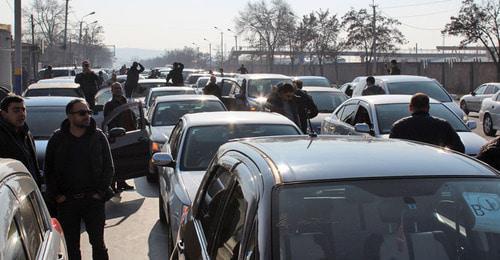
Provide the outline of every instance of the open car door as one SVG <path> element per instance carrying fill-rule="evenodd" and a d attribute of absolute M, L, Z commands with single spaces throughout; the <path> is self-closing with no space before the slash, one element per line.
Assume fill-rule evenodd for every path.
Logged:
<path fill-rule="evenodd" d="M 223 79 L 221 82 L 221 100 L 229 111 L 238 111 L 242 110 L 243 99 L 241 88 L 241 86 L 235 81 L 228 79 Z"/>
<path fill-rule="evenodd" d="M 149 168 L 149 162 L 151 158 L 150 141 L 150 130 L 144 114 L 142 102 L 126 103 L 118 107 L 109 115 L 103 120 L 102 129 L 108 137 L 114 162 L 115 170 L 115 178 L 125 180 L 147 175 Z M 135 129 L 129 125 L 122 128 L 118 123 L 122 113 L 132 113 L 133 117 L 133 125 L 135 125 Z M 110 123 L 115 127 L 109 130 Z"/>

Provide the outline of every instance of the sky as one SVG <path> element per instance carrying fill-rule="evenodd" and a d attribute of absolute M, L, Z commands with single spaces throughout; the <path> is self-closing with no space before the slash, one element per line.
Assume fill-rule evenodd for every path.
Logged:
<path fill-rule="evenodd" d="M 218 48 L 220 41 L 220 32 L 213 28 L 216 26 L 224 30 L 226 48 L 234 47 L 234 34 L 225 30 L 234 28 L 234 20 L 240 11 L 244 9 L 248 0 L 116 0 L 70 0 L 71 11 L 69 17 L 75 21 L 95 10 L 95 15 L 85 18 L 85 22 L 92 22 L 96 20 L 105 28 L 105 44 L 114 45 L 118 48 L 136 48 L 162 50 L 178 48 L 199 46 L 201 51 L 208 52 L 208 43 L 205 38 L 213 44 L 213 48 Z M 418 43 L 418 48 L 431 49 L 443 44 L 443 38 L 440 32 L 451 16 L 457 14 L 462 0 L 374 0 L 378 11 L 387 16 L 399 19 L 403 23 L 400 28 L 409 43 L 400 49 L 408 51 Z M 320 9 L 327 9 L 341 17 L 352 7 L 356 9 L 363 8 L 370 8 L 371 0 L 287 0 L 295 13 L 301 16 L 312 11 Z M 13 24 L 13 13 L 14 0 L 0 0 L 0 23 Z M 447 36 L 444 40 L 446 45 L 458 45 L 459 39 Z M 32 0 L 23 0 L 23 5 L 28 4 Z M 239 42 L 239 46 L 245 46 L 244 42 Z"/>

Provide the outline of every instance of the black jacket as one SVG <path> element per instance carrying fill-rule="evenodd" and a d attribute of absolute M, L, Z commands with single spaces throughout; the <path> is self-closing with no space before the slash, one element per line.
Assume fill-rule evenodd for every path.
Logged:
<path fill-rule="evenodd" d="M 71 133 L 69 131 L 69 122 L 67 119 L 62 122 L 60 129 L 56 130 L 49 140 L 46 151 L 45 162 L 45 174 L 48 194 L 53 198 L 59 195 L 72 195 L 71 190 L 69 190 L 62 176 L 66 174 L 73 174 L 70 172 L 64 172 L 64 168 L 66 157 L 66 153 Z M 111 184 L 114 173 L 114 168 L 113 161 L 109 144 L 105 135 L 100 129 L 97 129 L 95 121 L 91 118 L 91 125 L 88 129 L 86 135 L 90 135 L 90 142 L 89 146 L 91 157 L 89 163 L 92 170 L 90 173 L 95 181 L 92 192 L 96 192 L 103 196 L 105 195 L 106 191 Z"/>
<path fill-rule="evenodd" d="M 203 94 L 206 95 L 213 95 L 221 99 L 221 90 L 217 84 L 209 82 L 203 89 Z"/>
<path fill-rule="evenodd" d="M 179 67 L 175 68 L 168 73 L 166 79 L 166 83 L 169 84 L 169 81 L 172 80 L 172 84 L 175 86 L 180 86 L 184 85 L 184 81 L 182 71 L 183 73 L 184 65 L 180 63 Z"/>
<path fill-rule="evenodd" d="M 479 153 L 476 158 L 488 164 L 497 170 L 500 171 L 500 137 L 496 137 L 496 138 L 492 140 L 487 143 L 482 147 L 481 148 Z"/>
<path fill-rule="evenodd" d="M 128 131 L 137 130 L 137 120 L 134 112 L 128 109 L 121 113 L 108 123 L 108 130 L 117 127 L 121 127 Z M 121 96 L 119 97 L 114 97 L 109 101 L 105 103 L 104 108 L 103 114 L 105 119 L 117 108 L 127 103 L 126 97 Z"/>
<path fill-rule="evenodd" d="M 292 115 L 294 123 L 305 133 L 307 132 L 308 124 L 308 119 L 314 118 L 318 114 L 318 110 L 311 97 L 305 92 L 301 90 L 296 90 L 294 98 L 290 101 L 292 108 Z M 270 96 L 266 105 L 271 112 L 275 112 L 286 116 L 286 113 L 284 109 L 284 104 L 282 100 L 277 93 L 270 94 Z"/>
<path fill-rule="evenodd" d="M 89 105 L 91 105 L 95 103 L 95 96 L 98 90 L 99 81 L 99 77 L 92 71 L 88 73 L 83 73 L 83 72 L 76 75 L 74 82 L 80 84 L 80 88 L 81 88 Z"/>
<path fill-rule="evenodd" d="M 411 140 L 427 143 L 443 147 L 446 147 L 462 153 L 466 150 L 460 138 L 456 132 L 448 122 L 442 119 L 433 117 L 426 113 L 422 112 L 420 113 L 415 113 L 411 116 L 399 120 L 393 124 L 390 135 L 390 138 L 395 138 Z"/>
<path fill-rule="evenodd" d="M 139 65 L 138 63 L 139 69 L 136 68 L 138 67 L 132 67 L 128 70 L 127 74 L 127 78 L 125 84 L 125 89 L 126 97 L 131 97 L 134 90 L 137 87 L 139 78 L 139 74 L 143 72 L 145 69 L 143 65 L 139 63 Z"/>
<path fill-rule="evenodd" d="M 39 186 L 42 184 L 42 180 L 36 154 L 34 139 L 26 123 L 20 132 L 16 132 L 13 126 L 0 117 L 0 158 L 9 158 L 18 160 L 24 164 Z"/>
<path fill-rule="evenodd" d="M 383 88 L 377 85 L 373 85 L 375 86 L 370 86 L 366 88 L 362 91 L 362 96 L 375 95 L 381 95 L 386 94 Z"/>

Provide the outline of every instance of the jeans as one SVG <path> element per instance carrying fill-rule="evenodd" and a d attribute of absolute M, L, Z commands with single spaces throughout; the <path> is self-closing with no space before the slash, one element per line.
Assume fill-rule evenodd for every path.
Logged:
<path fill-rule="evenodd" d="M 90 244 L 92 245 L 92 255 L 94 260 L 105 260 L 109 259 L 104 240 L 105 210 L 105 203 L 103 200 L 87 197 L 84 198 L 76 199 L 67 198 L 67 200 L 59 204 L 57 209 L 58 215 L 58 219 L 63 229 L 68 251 L 69 260 L 81 260 L 80 243 L 80 225 L 82 219 L 84 223 L 89 237 Z"/>

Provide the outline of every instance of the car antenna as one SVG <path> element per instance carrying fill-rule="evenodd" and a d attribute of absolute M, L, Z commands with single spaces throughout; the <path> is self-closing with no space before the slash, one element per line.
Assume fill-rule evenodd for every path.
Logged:
<path fill-rule="evenodd" d="M 310 119 L 308 119 L 309 131 L 308 135 L 310 136 L 308 137 L 314 138 L 318 137 L 317 133 L 314 130 L 311 123 Z"/>

